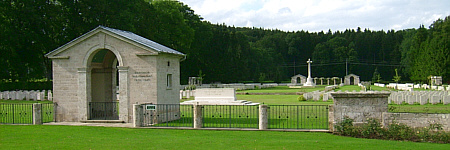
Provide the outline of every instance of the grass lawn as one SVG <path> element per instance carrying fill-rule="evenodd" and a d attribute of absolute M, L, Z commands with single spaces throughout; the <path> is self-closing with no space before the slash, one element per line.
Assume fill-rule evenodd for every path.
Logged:
<path fill-rule="evenodd" d="M 69 126 L 31 125 L 0 125 L 0 145 L 1 149 L 346 149 L 428 149 L 438 150 L 441 149 L 449 149 L 449 144 L 419 143 L 400 141 L 393 141 L 355 138 L 338 136 L 329 133 L 307 132 L 289 132 L 267 131 L 227 131 L 205 130 L 186 130 L 164 129 L 137 129 L 125 128 L 103 127 Z"/>
<path fill-rule="evenodd" d="M 51 101 L 39 101 L 23 100 L 6 100 L 0 99 L 0 103 L 17 103 L 15 104 L 19 103 L 22 104 L 22 103 L 26 104 L 31 103 L 46 103 L 44 104 L 49 103 L 54 103 Z"/>
<path fill-rule="evenodd" d="M 333 104 L 333 102 L 331 101 L 324 102 L 322 101 L 298 101 L 297 98 L 301 95 L 238 95 L 236 96 L 238 100 L 246 100 L 251 101 L 257 103 L 262 103 L 270 105 L 326 105 Z"/>
<path fill-rule="evenodd" d="M 324 86 L 320 85 L 322 86 L 317 86 L 314 88 L 290 88 L 287 86 L 278 86 L 270 88 L 260 89 L 251 90 L 247 90 L 235 91 L 238 93 L 288 93 L 305 92 L 310 92 L 320 90 L 324 90 L 325 88 L 325 86 Z"/>

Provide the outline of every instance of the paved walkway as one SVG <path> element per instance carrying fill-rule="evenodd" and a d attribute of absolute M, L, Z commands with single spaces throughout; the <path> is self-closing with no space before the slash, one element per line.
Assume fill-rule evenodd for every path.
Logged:
<path fill-rule="evenodd" d="M 133 124 L 131 123 L 89 123 L 73 122 L 52 122 L 48 123 L 44 123 L 44 125 L 63 125 L 80 126 L 96 126 L 113 127 L 125 127 L 132 128 L 133 126 Z"/>

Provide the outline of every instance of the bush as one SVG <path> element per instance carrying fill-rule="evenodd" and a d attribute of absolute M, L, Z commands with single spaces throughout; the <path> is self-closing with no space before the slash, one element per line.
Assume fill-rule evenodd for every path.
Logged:
<path fill-rule="evenodd" d="M 299 101 L 306 101 L 306 100 L 303 95 L 301 95 L 297 98 L 298 100 Z"/>
<path fill-rule="evenodd" d="M 430 124 L 429 127 L 419 128 L 412 128 L 406 125 L 398 123 L 394 123 L 390 124 L 386 129 L 382 127 L 378 120 L 372 118 L 368 119 L 366 123 L 361 126 L 353 126 L 353 120 L 348 117 L 344 117 L 342 121 L 335 125 L 335 134 L 346 136 L 368 138 L 375 139 L 398 140 L 406 141 L 423 142 L 446 143 L 450 143 L 450 133 L 442 131 L 442 125 L 438 124 Z"/>

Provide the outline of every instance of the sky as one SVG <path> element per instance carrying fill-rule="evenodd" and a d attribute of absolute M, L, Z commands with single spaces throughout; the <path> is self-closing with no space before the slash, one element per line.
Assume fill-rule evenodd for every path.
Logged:
<path fill-rule="evenodd" d="M 368 28 L 371 30 L 399 30 L 413 28 L 417 28 L 421 25 L 428 27 L 439 18 L 443 19 L 450 14 L 450 0 L 178 0 L 187 5 L 205 20 L 214 24 L 218 23 L 220 24 L 225 23 L 226 25 L 240 27 L 261 27 L 267 29 L 279 29 L 285 31 L 299 31 L 301 30 L 314 32 L 327 31 L 330 29 L 334 32 L 338 30 L 343 31 L 347 29 L 355 29 L 359 27 L 363 29 Z"/>

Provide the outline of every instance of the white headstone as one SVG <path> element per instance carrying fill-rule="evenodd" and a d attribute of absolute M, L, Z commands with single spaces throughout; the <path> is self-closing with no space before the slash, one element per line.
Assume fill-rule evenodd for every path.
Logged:
<path fill-rule="evenodd" d="M 433 104 L 437 104 L 440 103 L 441 97 L 442 96 L 437 95 L 433 95 L 431 99 L 431 103 Z"/>
<path fill-rule="evenodd" d="M 329 97 L 329 93 L 324 93 L 323 96 L 323 101 L 328 101 Z"/>
<path fill-rule="evenodd" d="M 443 104 L 445 105 L 450 104 L 450 96 L 448 95 L 444 96 L 443 97 Z"/>
<path fill-rule="evenodd" d="M 47 100 L 52 101 L 53 100 L 52 91 L 50 90 L 48 90 L 48 96 Z"/>

